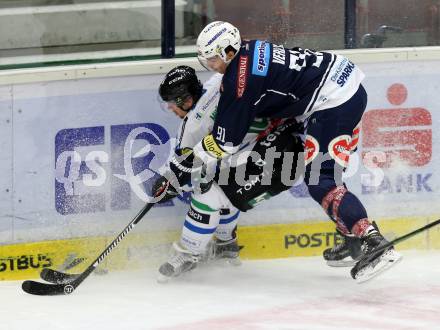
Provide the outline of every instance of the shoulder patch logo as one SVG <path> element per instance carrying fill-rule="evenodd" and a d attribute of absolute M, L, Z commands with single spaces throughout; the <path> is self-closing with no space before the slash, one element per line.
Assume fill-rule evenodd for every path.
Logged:
<path fill-rule="evenodd" d="M 270 50 L 270 46 L 267 42 L 263 41 L 257 41 L 255 44 L 254 54 L 253 61 L 252 70 L 252 74 L 262 76 L 267 76 L 269 64 Z"/>

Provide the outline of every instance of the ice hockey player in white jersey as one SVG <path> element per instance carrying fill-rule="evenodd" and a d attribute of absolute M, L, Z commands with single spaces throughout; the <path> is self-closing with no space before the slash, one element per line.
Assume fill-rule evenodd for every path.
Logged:
<path fill-rule="evenodd" d="M 190 207 L 185 217 L 181 236 L 179 241 L 173 243 L 173 254 L 159 269 L 159 281 L 164 281 L 196 267 L 199 262 L 206 258 L 227 258 L 234 263 L 239 263 L 239 249 L 236 232 L 239 210 L 245 211 L 253 207 L 258 201 L 266 199 L 290 187 L 282 185 L 280 179 L 278 185 L 264 186 L 258 183 L 252 185 L 252 189 L 244 191 L 233 179 L 223 186 L 219 186 L 217 177 L 212 181 L 201 183 L 199 189 L 193 190 Z M 178 66 L 168 73 L 159 88 L 159 93 L 168 108 L 182 119 L 177 138 L 176 156 L 184 154 L 187 149 L 191 149 L 212 131 L 219 97 L 222 75 L 216 73 L 206 82 L 202 85 L 197 77 L 193 68 L 186 66 Z M 283 123 L 266 120 L 254 120 L 241 144 L 241 152 L 256 150 L 260 154 L 264 155 L 265 149 L 275 146 L 279 151 L 290 150 L 299 152 L 303 150 L 301 140 L 293 136 L 298 126 L 295 121 Z M 161 196 L 160 203 L 175 197 L 178 193 L 165 174 L 153 185 L 152 192 L 154 196 Z M 254 174 L 262 174 L 264 170 L 263 166 L 245 157 L 243 162 L 234 163 L 236 167 L 245 166 L 246 170 Z M 276 137 L 266 141 L 265 137 L 272 132 L 276 132 Z M 175 162 L 171 161 L 170 167 L 176 166 Z M 235 175 L 235 169 L 230 172 L 230 176 Z M 278 168 L 280 163 L 281 159 L 277 162 Z M 230 166 L 230 162 L 223 166 Z"/>

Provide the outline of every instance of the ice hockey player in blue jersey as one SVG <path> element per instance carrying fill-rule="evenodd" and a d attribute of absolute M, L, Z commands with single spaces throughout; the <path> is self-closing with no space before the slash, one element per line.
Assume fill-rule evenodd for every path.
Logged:
<path fill-rule="evenodd" d="M 345 57 L 326 52 L 318 52 L 299 48 L 287 49 L 282 46 L 259 40 L 242 41 L 238 29 L 226 22 L 219 21 L 208 24 L 200 34 L 197 41 L 199 61 L 207 68 L 223 74 L 220 98 L 212 134 L 207 135 L 194 148 L 191 157 L 202 160 L 206 164 L 215 162 L 237 151 L 251 124 L 255 118 L 294 118 L 303 123 L 306 130 L 304 159 L 305 163 L 305 180 L 311 197 L 320 204 L 329 217 L 335 222 L 338 230 L 345 235 L 353 235 L 359 238 L 362 246 L 362 252 L 370 257 L 359 260 L 351 270 L 352 277 L 358 281 L 364 281 L 384 271 L 396 263 L 402 257 L 391 247 L 384 250 L 379 249 L 387 242 L 376 227 L 369 220 L 365 208 L 357 197 L 347 189 L 342 180 L 342 173 L 348 164 L 350 153 L 355 151 L 359 134 L 359 126 L 367 101 L 367 95 L 361 83 L 364 76 L 360 69 Z M 188 161 L 184 161 L 178 170 L 182 176 L 182 170 L 191 166 Z"/>

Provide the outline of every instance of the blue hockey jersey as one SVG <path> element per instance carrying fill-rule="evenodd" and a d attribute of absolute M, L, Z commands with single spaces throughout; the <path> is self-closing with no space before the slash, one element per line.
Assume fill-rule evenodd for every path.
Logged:
<path fill-rule="evenodd" d="M 293 117 L 302 122 L 314 112 L 334 107 L 347 101 L 357 90 L 363 78 L 363 73 L 350 61 L 345 57 L 326 52 L 316 52 L 306 49 L 297 48 L 287 49 L 282 46 L 259 40 L 243 41 L 241 49 L 228 66 L 222 80 L 221 93 L 212 135 L 206 137 L 202 143 L 203 150 L 220 159 L 224 153 L 233 153 L 237 149 L 255 118 L 284 118 Z"/>

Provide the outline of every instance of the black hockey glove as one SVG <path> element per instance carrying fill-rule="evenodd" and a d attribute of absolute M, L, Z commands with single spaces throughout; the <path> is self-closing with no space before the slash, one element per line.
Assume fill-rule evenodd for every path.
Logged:
<path fill-rule="evenodd" d="M 198 192 L 203 193 L 210 189 L 215 172 L 210 175 L 206 175 L 206 166 L 204 166 L 203 162 L 200 158 L 196 157 L 191 149 L 185 149 L 181 150 L 177 150 L 170 163 L 169 167 L 171 171 L 169 180 L 177 191 L 186 184 L 191 185 L 193 190 Z"/>
<path fill-rule="evenodd" d="M 184 149 L 177 149 L 170 162 L 169 167 L 172 172 L 173 173 L 169 173 L 171 177 L 170 180 L 173 186 L 177 189 L 191 182 L 191 176 L 193 172 L 197 171 L 196 167 L 200 167 L 201 167 L 200 161 L 197 162 L 197 166 L 195 166 L 194 162 L 195 158 L 192 149 L 186 148 Z"/>
<path fill-rule="evenodd" d="M 187 148 L 185 149 L 177 149 L 169 164 L 170 171 L 164 174 L 164 176 L 158 179 L 153 186 L 152 191 L 153 197 L 160 198 L 159 204 L 176 197 L 180 192 L 182 187 L 188 184 L 195 184 L 192 189 L 203 192 L 210 189 L 212 179 L 208 181 L 206 180 L 206 176 L 203 172 L 203 163 L 199 158 L 195 157 L 193 151 Z M 194 182 L 190 182 L 193 178 Z"/>

